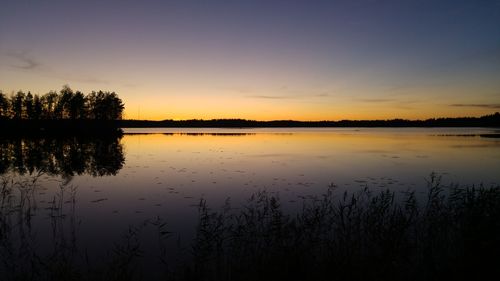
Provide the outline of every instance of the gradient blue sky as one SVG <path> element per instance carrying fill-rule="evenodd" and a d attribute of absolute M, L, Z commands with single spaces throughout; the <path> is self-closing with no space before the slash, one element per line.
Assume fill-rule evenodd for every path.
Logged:
<path fill-rule="evenodd" d="M 243 1 L 104 1 L 7 1 L 3 0 L 0 11 L 0 89 L 7 93 L 21 89 L 42 94 L 50 90 L 59 90 L 64 83 L 86 92 L 97 89 L 116 91 L 126 104 L 126 117 L 147 119 L 224 118 L 324 120 L 374 118 L 419 118 L 489 114 L 500 110 L 500 0 L 417 0 Z"/>

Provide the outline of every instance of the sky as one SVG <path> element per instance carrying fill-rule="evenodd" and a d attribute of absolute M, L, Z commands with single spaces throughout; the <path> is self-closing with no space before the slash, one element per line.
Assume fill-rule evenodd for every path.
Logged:
<path fill-rule="evenodd" d="M 7 94 L 20 90 L 43 94 L 51 90 L 60 90 L 64 84 L 87 93 L 93 90 L 115 91 L 125 103 L 125 119 L 186 119 L 241 118 L 259 120 L 293 119 L 301 120 L 380 119 L 402 118 L 417 119 L 438 117 L 479 116 L 500 111 L 500 0 L 328 0 L 323 1 L 269 0 L 132 1 L 126 0 L 46 1 L 2 0 L 0 12 L 0 90 Z"/>

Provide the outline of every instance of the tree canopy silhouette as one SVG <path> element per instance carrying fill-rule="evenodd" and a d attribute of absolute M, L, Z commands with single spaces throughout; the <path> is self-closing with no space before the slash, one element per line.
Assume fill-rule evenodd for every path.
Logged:
<path fill-rule="evenodd" d="M 8 96 L 0 91 L 0 119 L 25 120 L 121 120 L 124 108 L 124 104 L 115 92 L 101 91 L 93 91 L 89 94 L 85 95 L 80 91 L 73 91 L 68 85 L 64 85 L 60 92 L 51 91 L 41 96 L 27 92 L 19 91 Z"/>

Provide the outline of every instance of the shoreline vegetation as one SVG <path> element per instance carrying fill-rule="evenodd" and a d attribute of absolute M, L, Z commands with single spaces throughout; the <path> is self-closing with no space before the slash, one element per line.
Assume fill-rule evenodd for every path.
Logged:
<path fill-rule="evenodd" d="M 122 133 L 122 128 L 259 128 L 296 127 L 395 127 L 485 127 L 500 128 L 500 112 L 479 117 L 437 118 L 422 120 L 412 120 L 402 119 L 380 120 L 303 121 L 287 120 L 262 121 L 239 119 L 220 119 L 204 120 L 200 119 L 182 120 L 164 120 L 160 121 L 123 119 L 124 104 L 115 92 L 93 91 L 86 95 L 79 91 L 74 91 L 66 84 L 59 92 L 51 91 L 41 96 L 30 92 L 19 91 L 8 96 L 0 91 L 0 134 L 9 135 L 72 135 L 107 134 L 118 135 Z"/>
<path fill-rule="evenodd" d="M 331 121 L 298 121 L 290 120 L 260 121 L 239 119 L 187 120 L 165 120 L 161 121 L 139 120 L 102 120 L 80 119 L 48 119 L 36 120 L 14 119 L 0 119 L 0 135 L 9 136 L 27 136 L 90 135 L 108 135 L 119 136 L 123 135 L 123 128 L 427 128 L 466 127 L 500 128 L 500 113 L 480 117 L 450 118 L 444 118 L 421 120 L 405 120 L 401 119 L 387 120 L 353 120 Z M 496 132 L 491 134 L 485 134 L 484 137 L 493 138 L 500 138 L 500 133 Z"/>
<path fill-rule="evenodd" d="M 169 229 L 168 218 L 152 218 L 137 226 L 130 226 L 121 239 L 106 249 L 105 261 L 92 257 L 78 242 L 77 188 L 62 182 L 49 209 L 46 223 L 51 225 L 53 237 L 45 241 L 38 241 L 32 218 L 43 211 L 37 207 L 35 195 L 40 187 L 37 176 L 18 183 L 5 177 L 0 183 L 0 273 L 3 280 L 187 280 L 440 280 L 469 280 L 482 279 L 500 274 L 498 263 L 500 259 L 500 186 L 442 186 L 439 176 L 431 174 L 424 191 L 411 190 L 401 193 L 389 190 L 377 191 L 368 187 L 357 191 L 340 192 L 332 184 L 323 195 L 303 200 L 302 208 L 292 213 L 284 211 L 279 195 L 259 190 L 240 206 L 232 207 L 228 200 L 220 209 L 210 209 L 208 201 L 201 199 L 198 206 L 198 221 L 194 222 L 195 236 L 184 249 L 171 249 L 166 244 L 176 239 L 175 230 Z M 142 247 L 142 235 L 148 230 L 156 233 L 158 246 L 148 257 Z M 44 245 L 45 251 L 40 250 L 40 245 Z"/>
<path fill-rule="evenodd" d="M 117 135 L 122 133 L 116 121 L 122 119 L 124 104 L 115 92 L 99 91 L 93 91 L 86 95 L 79 91 L 74 91 L 66 84 L 59 92 L 51 91 L 43 95 L 34 94 L 19 91 L 8 96 L 0 92 L 0 134 L 11 135 L 72 135 L 105 134 Z"/>
<path fill-rule="evenodd" d="M 389 120 L 364 120 L 316 121 L 275 120 L 271 121 L 261 121 L 241 119 L 220 119 L 204 120 L 200 119 L 184 120 L 164 120 L 160 121 L 142 120 L 120 120 L 116 121 L 119 127 L 124 128 L 157 128 L 161 127 L 190 128 L 266 128 L 289 127 L 363 127 L 491 127 L 496 128 L 500 127 L 500 112 L 479 117 L 438 118 L 422 120 L 393 119 Z"/>

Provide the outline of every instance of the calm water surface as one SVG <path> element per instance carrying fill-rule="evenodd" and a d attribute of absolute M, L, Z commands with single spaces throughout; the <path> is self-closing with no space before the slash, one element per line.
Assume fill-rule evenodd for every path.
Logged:
<path fill-rule="evenodd" d="M 354 190 L 364 186 L 402 190 L 425 188 L 425 180 L 432 171 L 441 174 L 443 183 L 476 184 L 489 185 L 500 182 L 500 139 L 480 135 L 499 133 L 492 129 L 462 128 L 406 129 L 294 129 L 126 129 L 123 138 L 112 140 L 74 139 L 70 141 L 26 140 L 2 141 L 2 173 L 4 178 L 15 179 L 29 178 L 42 170 L 35 193 L 38 208 L 34 213 L 34 226 L 40 237 L 49 237 L 50 228 L 48 216 L 52 202 L 61 196 L 60 184 L 65 184 L 63 201 L 69 205 L 68 197 L 74 193 L 79 238 L 84 247 L 97 251 L 121 236 L 127 227 L 159 216 L 167 222 L 171 231 L 187 240 L 193 232 L 197 216 L 197 203 L 204 197 L 210 206 L 220 207 L 228 197 L 236 208 L 255 191 L 264 190 L 277 193 L 286 207 L 292 209 L 301 205 L 302 198 L 323 193 L 332 182 L 341 189 Z"/>

